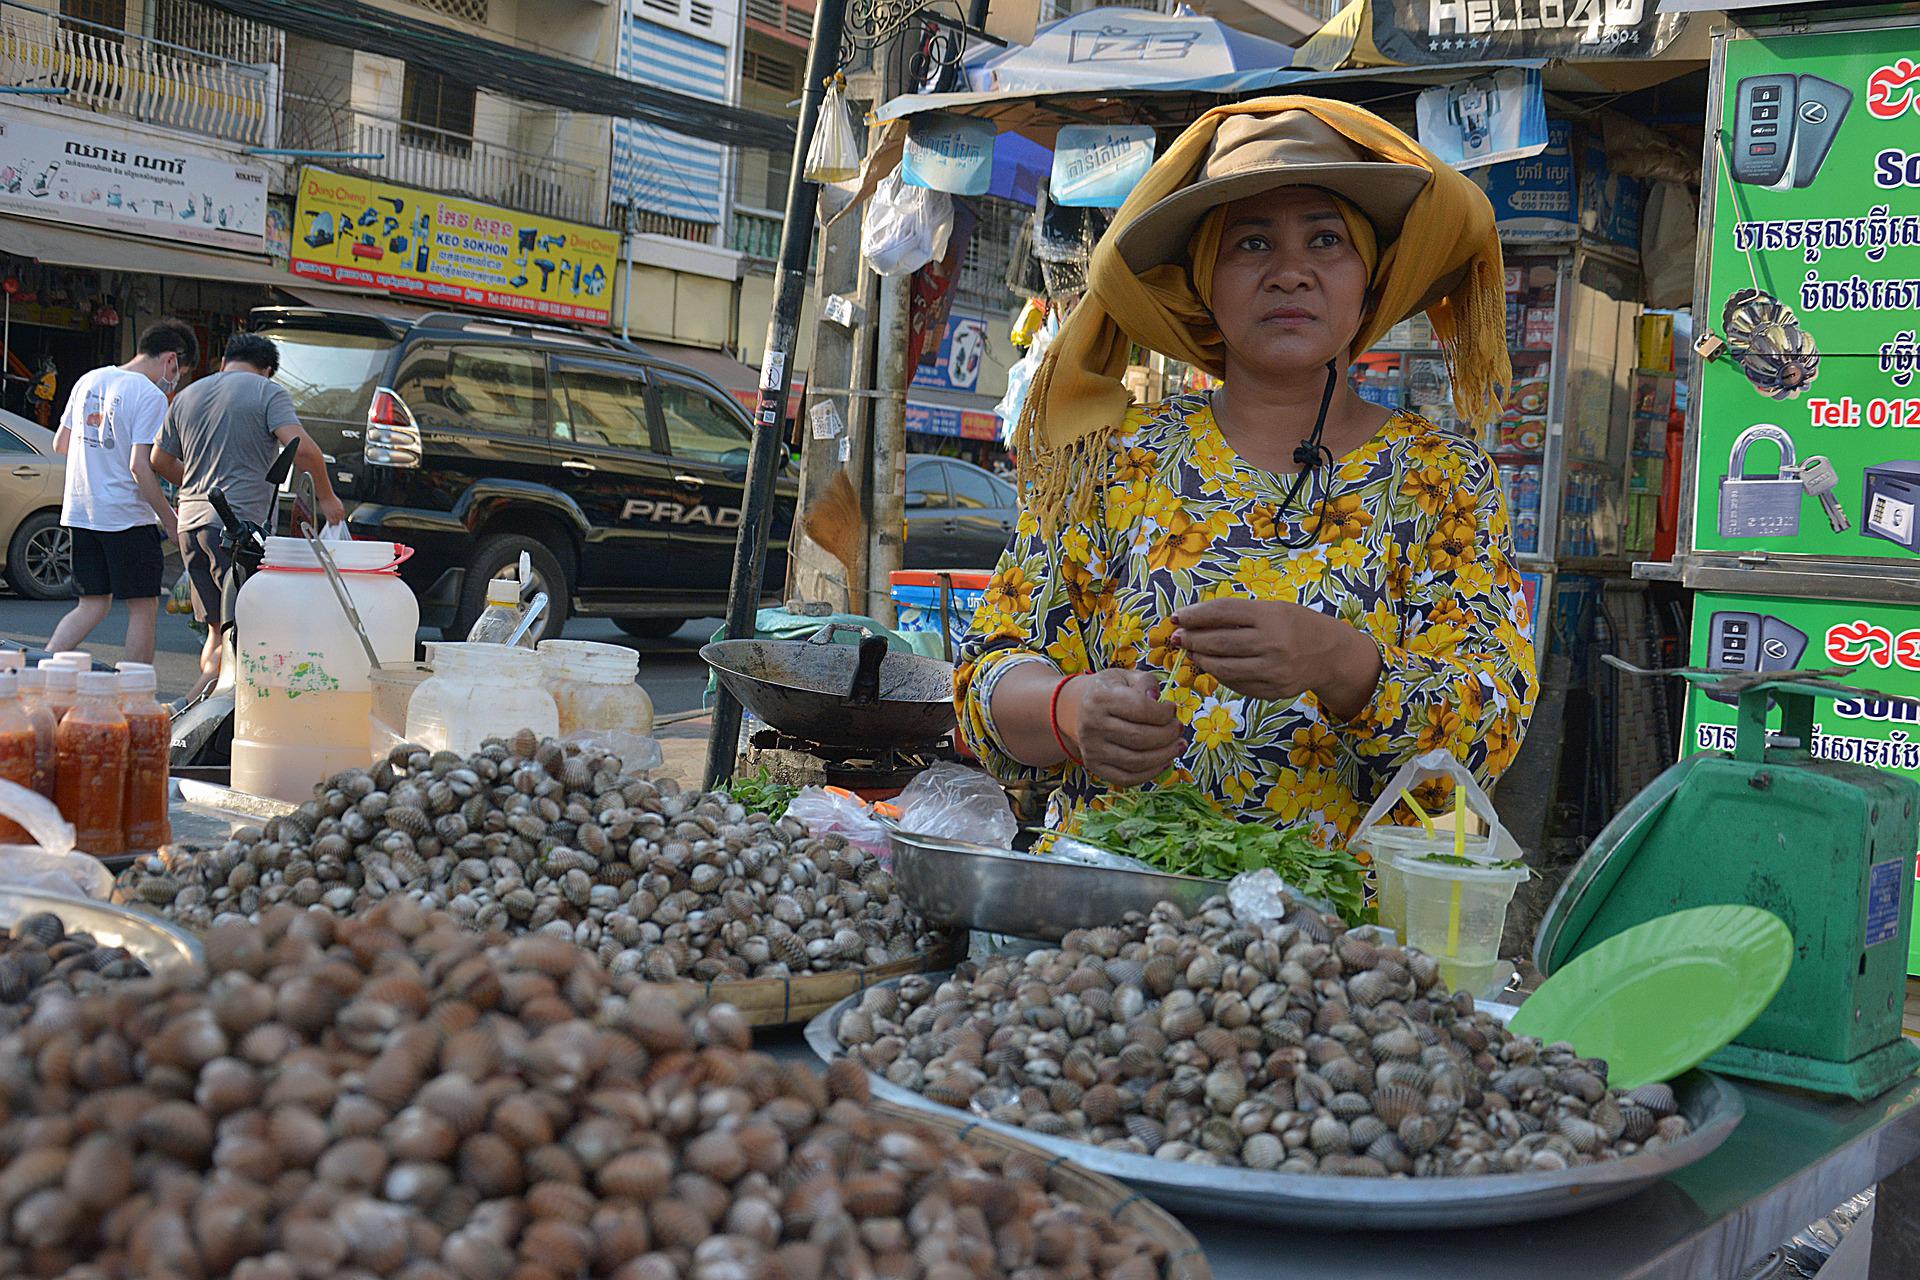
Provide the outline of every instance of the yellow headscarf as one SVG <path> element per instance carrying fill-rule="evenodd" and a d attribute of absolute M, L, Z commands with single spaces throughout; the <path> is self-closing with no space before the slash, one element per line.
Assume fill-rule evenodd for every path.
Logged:
<path fill-rule="evenodd" d="M 1088 291 L 1056 337 L 1030 387 L 1013 439 L 1025 501 L 1049 535 L 1066 519 L 1092 517 L 1110 433 L 1120 424 L 1131 399 L 1121 380 L 1132 342 L 1222 377 L 1224 346 L 1207 304 L 1222 222 L 1217 210 L 1202 221 L 1190 248 L 1191 266 L 1170 263 L 1139 274 L 1128 267 L 1115 245 L 1120 231 L 1161 199 L 1191 183 L 1205 161 L 1220 122 L 1233 115 L 1305 110 L 1363 149 L 1386 162 L 1416 165 L 1434 174 L 1409 208 L 1404 225 L 1421 229 L 1380 249 L 1371 273 L 1370 309 L 1349 353 L 1358 356 L 1444 284 L 1451 288 L 1426 309 L 1449 366 L 1456 408 L 1465 420 L 1481 427 L 1497 413 L 1512 376 L 1506 341 L 1503 266 L 1491 205 L 1478 187 L 1379 116 L 1351 104 L 1305 96 L 1280 96 L 1215 107 L 1196 121 L 1160 156 L 1123 205 L 1092 255 Z M 1371 223 L 1344 200 L 1335 200 L 1365 258 L 1373 244 Z"/>

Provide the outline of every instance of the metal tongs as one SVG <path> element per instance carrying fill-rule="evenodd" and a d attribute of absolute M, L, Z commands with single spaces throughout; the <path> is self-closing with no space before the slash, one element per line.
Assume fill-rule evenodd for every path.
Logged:
<path fill-rule="evenodd" d="M 371 671 L 380 668 L 381 662 L 370 640 L 355 606 L 330 553 L 313 528 L 311 519 L 303 519 L 296 512 L 295 525 L 315 554 L 369 661 Z M 296 484 L 296 493 L 301 512 L 317 516 L 317 492 L 310 473 L 302 472 Z"/>

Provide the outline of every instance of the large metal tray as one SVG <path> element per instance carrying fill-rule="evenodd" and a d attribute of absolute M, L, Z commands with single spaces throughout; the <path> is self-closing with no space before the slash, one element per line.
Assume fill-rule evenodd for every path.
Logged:
<path fill-rule="evenodd" d="M 1429 1179 L 1351 1179 L 1193 1165 L 1115 1151 L 974 1116 L 973 1124 L 1035 1144 L 1088 1170 L 1120 1179 L 1166 1208 L 1182 1213 L 1323 1230 L 1452 1228 L 1516 1223 L 1567 1215 L 1622 1200 L 1709 1155 L 1725 1141 L 1744 1116 L 1744 1103 L 1728 1084 L 1707 1072 L 1693 1071 L 1673 1082 L 1682 1111 L 1696 1127 L 1690 1137 L 1661 1150 L 1561 1172 Z M 805 1029 L 809 1047 L 825 1062 L 844 1055 L 834 1030 L 840 1016 L 861 998 L 855 994 L 819 1015 Z M 962 1114 L 868 1072 L 874 1097 L 951 1117 Z M 947 975 L 928 975 L 936 983 Z"/>
<path fill-rule="evenodd" d="M 149 916 L 107 903 L 0 884 L 0 927 L 9 930 L 23 917 L 47 911 L 61 919 L 68 932 L 86 932 L 104 945 L 124 947 L 132 956 L 141 961 L 154 976 L 205 970 L 205 955 L 200 943 L 185 931 Z"/>
<path fill-rule="evenodd" d="M 1161 901 L 1171 901 L 1190 914 L 1209 898 L 1226 893 L 1225 882 L 1118 867 L 1098 866 L 1068 858 L 1036 855 L 892 829 L 893 878 L 910 905 L 933 924 L 1056 942 L 1071 930 L 1115 924 L 1130 911 L 1148 912 Z"/>

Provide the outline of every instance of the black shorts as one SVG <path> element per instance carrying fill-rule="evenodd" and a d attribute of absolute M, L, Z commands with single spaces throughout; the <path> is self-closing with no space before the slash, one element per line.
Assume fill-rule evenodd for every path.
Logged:
<path fill-rule="evenodd" d="M 216 630 L 230 621 L 228 596 L 231 579 L 231 564 L 223 543 L 223 532 L 219 525 L 205 525 L 181 532 L 183 563 L 190 582 L 191 594 L 197 620 Z"/>
<path fill-rule="evenodd" d="M 122 600 L 157 598 L 161 594 L 164 571 L 164 534 L 157 525 L 143 525 L 113 532 L 71 527 L 73 574 L 78 595 L 85 597 L 111 596 Z"/>

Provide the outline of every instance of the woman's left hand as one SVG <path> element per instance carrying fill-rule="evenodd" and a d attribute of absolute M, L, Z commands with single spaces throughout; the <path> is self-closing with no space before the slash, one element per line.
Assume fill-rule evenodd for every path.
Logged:
<path fill-rule="evenodd" d="M 1372 638 L 1336 618 L 1291 602 L 1221 598 L 1185 606 L 1177 612 L 1174 645 L 1187 651 L 1200 669 L 1237 693 L 1269 701 L 1290 702 L 1311 691 L 1329 712 L 1345 720 L 1359 715 L 1371 699 L 1382 668 L 1381 652 Z"/>

